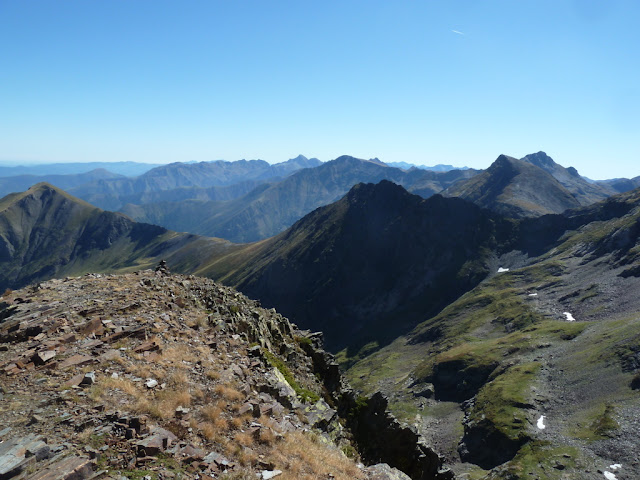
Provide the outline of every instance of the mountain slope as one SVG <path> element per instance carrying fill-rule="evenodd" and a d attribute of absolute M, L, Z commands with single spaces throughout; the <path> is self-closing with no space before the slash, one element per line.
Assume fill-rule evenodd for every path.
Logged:
<path fill-rule="evenodd" d="M 550 174 L 535 165 L 501 154 L 496 161 L 485 171 L 464 182 L 460 182 L 444 191 L 445 196 L 464 198 L 481 206 L 510 217 L 517 218 L 536 216 L 552 213 L 560 213 L 565 210 L 580 206 L 579 201 Z"/>
<path fill-rule="evenodd" d="M 610 465 L 621 464 L 620 478 L 635 478 L 640 474 L 634 455 L 640 447 L 636 433 L 640 402 L 637 392 L 640 375 L 640 299 L 631 293 L 640 290 L 640 189 L 560 215 L 550 215 L 520 222 L 514 249 L 501 257 L 499 266 L 506 267 L 419 325 L 414 331 L 353 366 L 348 375 L 357 388 L 370 392 L 380 389 L 391 398 L 395 409 L 405 415 L 455 465 L 455 471 L 479 478 L 496 479 L 500 478 L 599 479 Z"/>
<path fill-rule="evenodd" d="M 491 250 L 498 247 L 494 238 L 511 229 L 511 224 L 461 199 L 448 199 L 436 196 L 426 200 L 411 194 L 392 182 L 383 181 L 378 184 L 359 184 L 338 202 L 316 210 L 276 237 L 246 247 L 241 255 L 198 272 L 215 276 L 268 305 L 275 305 L 301 326 L 323 331 L 328 345 L 333 350 L 348 345 L 356 349 L 369 342 L 383 343 L 411 327 L 429 312 L 433 313 L 476 284 L 487 274 L 484 263 Z"/>
<path fill-rule="evenodd" d="M 250 242 L 276 235 L 316 208 L 335 202 L 348 192 L 353 185 L 362 182 L 378 182 L 384 179 L 400 184 L 424 197 L 430 196 L 461 179 L 471 177 L 476 171 L 455 171 L 440 173 L 418 170 L 406 171 L 387 166 L 381 162 L 357 159 L 353 157 L 344 156 L 314 168 L 304 169 L 278 182 L 260 185 L 244 196 L 225 203 L 190 201 L 152 205 L 128 206 L 123 210 L 135 219 L 157 223 L 168 228 L 224 238 L 236 242 Z"/>
<path fill-rule="evenodd" d="M 355 462 L 384 461 L 403 467 L 415 480 L 451 480 L 452 474 L 442 469 L 439 457 L 419 442 L 419 437 L 396 421 L 375 398 L 357 400 L 327 354 L 315 345 L 316 341 L 273 310 L 267 310 L 235 291 L 203 278 L 170 275 L 162 269 L 119 275 L 88 274 L 81 277 L 54 280 L 3 295 L 0 305 L 0 419 L 0 473 L 4 480 L 30 478 L 87 480 L 93 478 L 263 479 L 277 477 L 302 480 L 333 478 L 340 480 L 405 480 L 409 477 L 383 463 L 365 468 Z"/>
<path fill-rule="evenodd" d="M 640 187 L 640 176 L 631 179 L 621 178 L 606 180 L 599 181 L 595 182 L 611 192 L 613 194 L 626 192 Z"/>
<path fill-rule="evenodd" d="M 316 159 L 308 159 L 303 156 L 299 156 L 286 162 L 272 165 L 262 160 L 242 160 L 231 162 L 221 160 L 212 162 L 188 163 L 174 163 L 157 167 L 135 178 L 99 181 L 86 184 L 69 191 L 74 195 L 102 208 L 116 210 L 120 208 L 126 203 L 132 203 L 135 196 L 152 192 L 167 191 L 186 187 L 191 188 L 227 187 L 238 183 L 255 181 L 262 182 L 267 180 L 286 176 L 300 169 L 320 165 L 320 161 Z"/>
<path fill-rule="evenodd" d="M 581 177 L 577 170 L 572 167 L 566 168 L 558 164 L 544 152 L 541 151 L 536 153 L 527 155 L 521 159 L 521 160 L 537 166 L 550 174 L 564 186 L 581 205 L 589 205 L 606 198 L 614 192 L 597 183 L 591 183 Z"/>
<path fill-rule="evenodd" d="M 121 214 L 103 211 L 69 195 L 47 183 L 40 183 L 23 192 L 6 196 L 0 202 L 0 263 L 2 267 L 0 274 L 0 288 L 13 288 L 44 279 L 95 270 L 116 270 L 151 264 L 164 256 L 170 258 L 180 249 L 184 252 L 197 245 L 204 249 L 226 248 L 228 242 L 210 239 L 204 240 L 192 235 L 178 234 L 154 225 L 136 223 Z"/>

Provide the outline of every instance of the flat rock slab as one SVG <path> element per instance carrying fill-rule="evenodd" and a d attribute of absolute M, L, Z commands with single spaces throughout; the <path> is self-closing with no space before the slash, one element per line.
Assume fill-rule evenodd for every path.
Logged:
<path fill-rule="evenodd" d="M 64 360 L 59 364 L 59 368 L 63 369 L 68 368 L 74 366 L 79 366 L 88 364 L 94 361 L 94 357 L 78 354 L 69 357 Z"/>
<path fill-rule="evenodd" d="M 43 441 L 40 436 L 32 435 L 28 435 L 20 438 L 12 438 L 0 444 L 0 480 L 4 480 L 9 479 L 21 473 L 24 468 L 30 464 L 48 457 L 50 452 L 49 446 Z"/>
<path fill-rule="evenodd" d="M 46 350 L 37 353 L 34 358 L 34 362 L 38 364 L 43 364 L 47 362 L 56 356 L 57 353 L 56 350 Z"/>
<path fill-rule="evenodd" d="M 93 473 L 93 464 L 90 459 L 82 457 L 66 457 L 61 461 L 51 464 L 39 472 L 27 478 L 27 480 L 83 480 L 89 478 Z"/>
<path fill-rule="evenodd" d="M 171 432 L 156 426 L 151 432 L 151 435 L 137 442 L 136 444 L 139 450 L 139 456 L 152 456 L 164 451 L 177 441 L 177 437 Z"/>
<path fill-rule="evenodd" d="M 399 470 L 395 468 L 391 467 L 387 464 L 376 464 L 365 469 L 365 472 L 369 474 L 369 480 L 411 480 L 411 478 Z"/>

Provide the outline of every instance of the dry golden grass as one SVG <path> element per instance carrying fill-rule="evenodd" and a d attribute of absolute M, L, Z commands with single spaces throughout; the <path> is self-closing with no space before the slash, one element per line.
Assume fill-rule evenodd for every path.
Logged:
<path fill-rule="evenodd" d="M 243 447 L 252 446 L 254 442 L 254 438 L 253 435 L 252 435 L 247 432 L 238 432 L 234 435 L 234 439 L 237 444 L 243 446 Z"/>
<path fill-rule="evenodd" d="M 214 393 L 218 396 L 227 400 L 231 402 L 238 402 L 244 399 L 245 395 L 233 387 L 226 385 L 220 384 L 215 386 Z"/>
<path fill-rule="evenodd" d="M 276 440 L 276 435 L 271 428 L 266 427 L 259 430 L 258 442 L 265 445 L 270 446 L 274 444 Z"/>
<path fill-rule="evenodd" d="M 108 377 L 100 381 L 103 388 L 103 394 L 109 390 L 113 390 L 117 389 L 124 393 L 133 397 L 137 398 L 143 394 L 130 380 L 123 378 L 114 378 Z"/>
<path fill-rule="evenodd" d="M 167 379 L 167 385 L 174 388 L 186 388 L 188 381 L 188 377 L 185 372 L 180 370 L 181 371 L 175 371 L 171 373 Z"/>
<path fill-rule="evenodd" d="M 200 425 L 200 429 L 203 436 L 209 441 L 213 441 L 216 437 L 217 432 L 215 428 L 212 423 L 207 422 Z"/>
<path fill-rule="evenodd" d="M 225 432 L 229 430 L 229 422 L 224 417 L 220 416 L 215 419 L 212 423 L 215 428 L 220 432 Z"/>
<path fill-rule="evenodd" d="M 255 464 L 259 458 L 256 452 L 249 448 L 243 448 L 238 446 L 234 452 L 234 456 L 237 460 L 242 466 L 251 466 Z"/>
<path fill-rule="evenodd" d="M 143 378 L 153 378 L 153 371 L 151 365 L 143 363 L 142 364 L 132 363 L 126 367 L 127 372 L 138 377 Z"/>
<path fill-rule="evenodd" d="M 290 480 L 327 478 L 330 473 L 337 480 L 344 480 L 363 479 L 364 475 L 360 469 L 340 451 L 337 447 L 323 443 L 314 436 L 299 432 L 293 432 L 286 435 L 283 440 L 277 444 L 277 448 L 272 448 L 270 459 L 283 471 L 282 480 Z"/>
<path fill-rule="evenodd" d="M 143 397 L 139 397 L 136 401 L 131 407 L 134 412 L 142 414 L 147 414 L 153 418 L 158 419 L 165 418 L 163 413 L 158 407 L 158 403 L 152 402 L 148 399 Z"/>
<path fill-rule="evenodd" d="M 222 415 L 223 410 L 217 402 L 213 404 L 207 405 L 201 409 L 201 414 L 205 420 L 211 422 L 218 418 Z"/>
<path fill-rule="evenodd" d="M 234 444 L 230 441 L 224 433 L 219 431 L 212 422 L 203 422 L 198 425 L 198 429 L 204 438 L 210 443 L 216 444 L 221 447 L 221 449 L 226 451 L 230 449 Z"/>
<path fill-rule="evenodd" d="M 204 400 L 205 398 L 205 392 L 199 387 L 193 387 L 191 390 L 191 394 L 194 400 L 200 402 Z"/>
<path fill-rule="evenodd" d="M 198 345 L 194 350 L 198 352 L 200 354 L 202 362 L 211 363 L 210 354 L 211 351 L 209 347 L 204 345 Z"/>
<path fill-rule="evenodd" d="M 192 399 L 189 391 L 179 390 L 165 390 L 157 393 L 154 397 L 150 398 L 146 396 L 140 395 L 133 407 L 135 412 L 148 414 L 153 417 L 159 419 L 166 419 L 173 418 L 176 409 L 179 405 L 185 407 L 190 405 Z"/>
<path fill-rule="evenodd" d="M 236 430 L 241 429 L 245 422 L 243 418 L 241 417 L 237 417 L 237 416 L 232 418 L 229 422 L 229 428 L 233 430 Z"/>
<path fill-rule="evenodd" d="M 193 348 L 183 343 L 179 343 L 168 347 L 164 350 L 163 356 L 163 360 L 181 368 L 190 368 L 183 363 L 184 361 L 194 363 L 199 359 L 194 353 Z"/>
<path fill-rule="evenodd" d="M 270 417 L 263 414 L 258 418 L 257 422 L 266 427 L 270 427 L 273 428 L 276 424 L 276 422 Z"/>

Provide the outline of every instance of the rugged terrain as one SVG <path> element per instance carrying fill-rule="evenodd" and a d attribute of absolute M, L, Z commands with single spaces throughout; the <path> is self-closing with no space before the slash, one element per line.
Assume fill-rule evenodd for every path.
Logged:
<path fill-rule="evenodd" d="M 581 205 L 579 200 L 548 172 L 529 162 L 501 155 L 488 169 L 473 177 L 463 182 L 458 182 L 444 191 L 442 195 L 463 198 L 480 206 L 513 218 L 534 217 L 551 213 L 560 213 L 568 209 L 577 207 Z"/>
<path fill-rule="evenodd" d="M 136 220 L 158 224 L 176 230 L 223 238 L 236 242 L 251 242 L 267 238 L 278 234 L 315 209 L 337 201 L 358 183 L 376 183 L 382 180 L 390 180 L 423 197 L 429 197 L 461 179 L 468 178 L 475 174 L 475 170 L 458 170 L 441 173 L 415 169 L 407 171 L 391 167 L 379 161 L 358 159 L 350 156 L 343 156 L 313 168 L 302 169 L 279 181 L 266 182 L 245 194 L 226 201 L 207 201 L 196 199 L 167 202 L 144 202 L 137 205 L 126 205 L 121 210 Z M 90 201 L 90 197 L 82 197 Z"/>
<path fill-rule="evenodd" d="M 121 275 L 88 274 L 82 277 L 53 280 L 3 294 L 0 318 L 0 477 L 4 479 L 167 478 L 287 479 L 320 478 L 389 480 L 409 478 L 387 465 L 364 466 L 356 463 L 361 450 L 364 460 L 382 460 L 402 467 L 415 479 L 447 479 L 452 475 L 441 468 L 438 456 L 385 411 L 386 403 L 380 398 L 357 397 L 342 380 L 332 357 L 318 348 L 318 336 L 301 331 L 273 310 L 267 310 L 233 290 L 202 278 L 169 275 L 163 263 L 156 269 Z"/>
<path fill-rule="evenodd" d="M 499 248 L 500 238 L 508 238 L 514 224 L 463 200 L 436 195 L 426 200 L 389 181 L 383 181 L 378 184 L 359 184 L 338 202 L 316 210 L 276 237 L 248 246 L 218 262 L 205 263 L 198 273 L 220 279 L 270 306 L 278 305 L 284 314 L 293 318 L 302 326 L 324 331 L 328 348 L 338 350 L 346 346 L 357 351 L 364 346 L 369 349 L 385 343 L 412 328 L 429 312 L 434 313 L 480 282 L 489 273 L 485 265 L 494 249 Z"/>
<path fill-rule="evenodd" d="M 431 444 L 462 478 L 603 478 L 634 478 L 638 476 L 637 452 L 640 378 L 639 306 L 640 250 L 640 191 L 636 190 L 560 214 L 518 220 L 508 219 L 460 199 L 435 196 L 425 200 L 390 182 L 355 186 L 340 202 L 315 210 L 279 236 L 246 246 L 161 230 L 160 238 L 175 238 L 170 249 L 145 248 L 142 239 L 137 244 L 141 250 L 109 250 L 120 244 L 117 236 L 101 234 L 75 265 L 79 275 L 83 258 L 103 258 L 100 269 L 132 271 L 145 266 L 165 252 L 170 266 L 183 273 L 194 272 L 237 284 L 268 306 L 275 306 L 305 328 L 326 330 L 328 346 L 335 351 L 346 346 L 338 355 L 353 385 L 372 397 L 331 405 L 348 420 L 350 411 L 378 413 L 370 418 L 385 419 L 386 400 L 374 392 L 383 391 L 393 412 L 428 439 L 412 459 L 436 455 L 424 445 Z M 32 246 L 48 237 L 69 239 L 69 251 L 82 251 L 77 232 L 92 232 L 83 218 L 119 219 L 131 228 L 147 229 L 119 215 L 100 211 L 49 186 L 44 185 L 2 200 L 6 232 Z M 389 427 L 372 422 L 350 423 L 353 438 L 370 438 Z M 366 458 L 380 460 L 379 448 L 406 443 L 386 439 L 356 447 Z M 50 247 L 34 248 L 26 269 L 41 257 L 42 265 L 58 265 Z M 423 474 L 410 470 L 414 463 L 396 452 L 384 454 L 416 479 Z M 410 445 L 418 445 L 418 436 L 408 429 L 394 427 Z M 303 350 L 316 344 L 316 335 L 296 343 Z M 321 378 L 335 378 L 326 361 L 319 371 Z M 334 392 L 336 382 L 322 381 L 323 386 Z"/>
<path fill-rule="evenodd" d="M 579 210 L 520 222 L 520 246 L 494 260 L 492 276 L 390 345 L 353 365 L 347 374 L 355 386 L 367 392 L 381 390 L 391 397 L 391 404 L 396 412 L 425 434 L 462 477 L 473 478 L 515 478 L 628 479 L 640 477 L 640 465 L 637 458 L 640 409 L 640 302 L 636 293 L 640 288 L 640 194 L 637 190 Z"/>

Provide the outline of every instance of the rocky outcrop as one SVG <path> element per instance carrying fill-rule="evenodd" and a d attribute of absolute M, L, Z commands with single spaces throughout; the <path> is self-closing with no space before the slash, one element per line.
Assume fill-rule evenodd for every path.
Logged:
<path fill-rule="evenodd" d="M 268 310 L 232 289 L 202 278 L 171 275 L 164 264 L 158 269 L 123 275 L 88 274 L 82 277 L 53 280 L 16 292 L 7 292 L 0 307 L 0 376 L 2 380 L 0 415 L 6 428 L 0 432 L 0 479 L 20 478 L 26 470 L 43 480 L 122 476 L 139 469 L 168 478 L 179 473 L 184 478 L 216 478 L 224 472 L 270 479 L 284 472 L 295 478 L 388 479 L 404 478 L 393 466 L 403 470 L 413 479 L 447 478 L 437 455 L 420 442 L 419 438 L 387 413 L 384 398 L 375 397 L 362 408 L 356 395 L 343 380 L 332 357 L 320 350 L 318 337 L 301 331 L 273 309 Z M 358 467 L 339 450 L 360 457 L 353 445 L 363 449 L 362 459 L 369 463 L 387 462 L 390 466 Z M 307 458 L 310 463 L 300 467 L 301 458 Z M 312 452 L 301 457 L 300 447 Z"/>
<path fill-rule="evenodd" d="M 383 462 L 402 471 L 414 480 L 446 480 L 454 478 L 453 472 L 443 466 L 443 460 L 415 431 L 408 426 L 400 423 L 389 411 L 387 399 L 379 392 L 368 398 L 359 396 L 344 380 L 340 375 L 337 363 L 332 355 L 322 349 L 322 335 L 318 333 L 308 334 L 309 341 L 300 344 L 313 361 L 314 369 L 320 378 L 324 379 L 324 385 L 337 401 L 337 408 L 340 415 L 345 418 L 362 457 L 372 463 Z M 400 478 L 402 477 L 383 477 L 379 478 Z"/>

